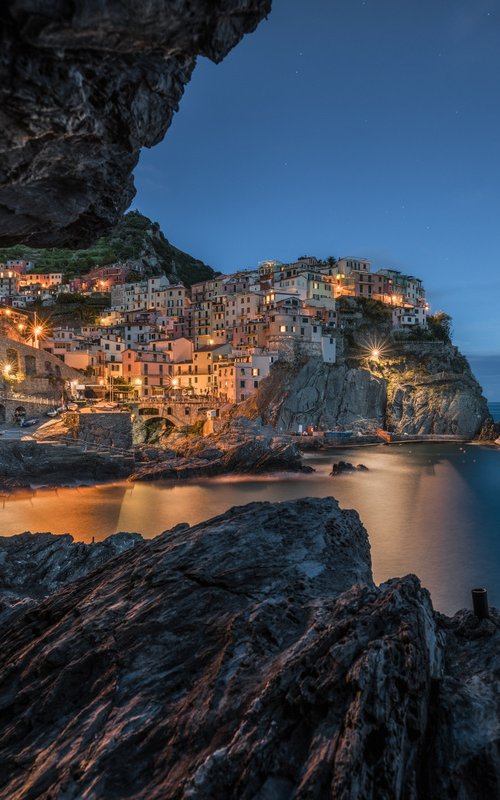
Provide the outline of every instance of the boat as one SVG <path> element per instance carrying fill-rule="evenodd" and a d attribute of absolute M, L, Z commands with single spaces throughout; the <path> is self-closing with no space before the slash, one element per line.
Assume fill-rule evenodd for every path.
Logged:
<path fill-rule="evenodd" d="M 349 431 L 325 431 L 324 436 L 330 438 L 345 438 L 349 437 L 353 435 L 353 431 L 351 430 Z"/>

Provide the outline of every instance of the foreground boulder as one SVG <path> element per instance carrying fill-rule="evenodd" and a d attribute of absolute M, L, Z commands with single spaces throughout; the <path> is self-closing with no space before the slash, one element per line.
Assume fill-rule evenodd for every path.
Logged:
<path fill-rule="evenodd" d="M 271 0 L 199 0 L 171 2 L 164 0 L 110 0 L 63 3 L 52 0 L 13 0 L 1 6 L 0 35 L 2 55 L 0 62 L 0 246 L 22 242 L 42 246 L 81 246 L 92 242 L 111 225 L 116 224 L 135 194 L 132 177 L 142 146 L 151 147 L 163 138 L 200 54 L 218 62 L 270 11 Z"/>
<path fill-rule="evenodd" d="M 413 575 L 376 587 L 372 581 L 368 538 L 355 511 L 341 511 L 336 501 L 329 497 L 279 504 L 253 503 L 191 528 L 183 525 L 118 556 L 39 603 L 22 607 L 14 623 L 3 625 L 0 653 L 0 758 L 5 766 L 0 777 L 0 796 L 30 800 L 43 797 L 69 800 L 113 798 L 222 800 L 358 798 L 473 798 L 497 796 L 499 671 L 499 634 L 494 624 L 481 631 L 466 613 L 449 620 L 433 613 L 429 596 Z"/>

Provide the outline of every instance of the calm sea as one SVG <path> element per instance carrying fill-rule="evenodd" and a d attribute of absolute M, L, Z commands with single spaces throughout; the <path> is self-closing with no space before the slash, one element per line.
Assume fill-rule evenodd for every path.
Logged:
<path fill-rule="evenodd" d="M 499 422 L 500 420 L 500 402 L 489 402 L 488 407 L 493 418 L 495 422 Z"/>
<path fill-rule="evenodd" d="M 335 496 L 343 508 L 356 508 L 369 533 L 375 579 L 379 582 L 411 572 L 416 573 L 431 592 L 435 607 L 448 614 L 470 604 L 470 590 L 475 586 L 487 586 L 492 603 L 500 607 L 500 447 L 447 445 L 385 446 L 348 449 L 306 459 L 317 471 L 310 475 L 277 474 L 270 478 L 230 476 L 178 484 L 158 483 L 121 483 L 111 485 L 18 493 L 4 499 L 0 511 L 0 534 L 7 535 L 27 530 L 36 531 L 69 532 L 81 540 L 99 539 L 117 531 L 137 531 L 150 538 L 182 521 L 193 524 L 221 513 L 231 507 L 257 500 L 280 501 L 306 496 Z M 342 459 L 368 466 L 369 472 L 330 478 L 329 473 L 333 460 Z"/>

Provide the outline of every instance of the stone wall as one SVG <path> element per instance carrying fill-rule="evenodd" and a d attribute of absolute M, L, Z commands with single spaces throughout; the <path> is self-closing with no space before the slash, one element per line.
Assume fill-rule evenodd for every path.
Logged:
<path fill-rule="evenodd" d="M 11 368 L 10 375 L 17 374 L 23 378 L 20 382 L 0 378 L 0 393 L 6 396 L 15 392 L 24 395 L 34 395 L 56 399 L 60 399 L 64 381 L 82 381 L 82 374 L 76 370 L 67 366 L 58 358 L 42 350 L 34 348 L 26 344 L 0 335 L 0 366 L 2 371 L 8 363 Z"/>
<path fill-rule="evenodd" d="M 74 435 L 79 442 L 83 444 L 124 449 L 130 448 L 132 444 L 132 423 L 131 416 L 128 412 L 90 413 L 68 414 L 63 415 L 63 420 L 67 426 L 69 433 Z"/>
<path fill-rule="evenodd" d="M 19 397 L 11 397 L 7 398 L 0 395 L 0 426 L 13 424 L 17 421 L 16 411 L 20 410 L 24 410 L 26 419 L 33 417 L 40 417 L 45 415 L 47 411 L 53 406 L 52 402 L 48 401 L 43 402 L 43 400 L 31 402 Z"/>

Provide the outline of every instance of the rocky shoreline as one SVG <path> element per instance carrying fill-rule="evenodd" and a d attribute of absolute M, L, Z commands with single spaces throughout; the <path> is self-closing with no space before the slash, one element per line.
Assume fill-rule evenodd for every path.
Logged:
<path fill-rule="evenodd" d="M 312 472 L 312 468 L 303 465 L 300 449 L 290 436 L 276 434 L 272 427 L 241 417 L 231 421 L 216 435 L 207 437 L 173 433 L 168 436 L 164 443 L 164 449 L 156 453 L 156 458 L 142 465 L 128 477 L 132 481 L 147 481 L 163 479 L 182 479 L 194 477 L 207 477 L 229 473 L 248 474 L 259 474 L 276 471 Z"/>
<path fill-rule="evenodd" d="M 387 444 L 378 437 L 357 437 L 337 445 L 318 439 L 295 437 L 279 434 L 269 425 L 243 417 L 230 420 L 216 435 L 205 436 L 175 432 L 164 438 L 160 445 L 141 444 L 118 450 L 80 442 L 76 439 L 68 443 L 66 434 L 58 429 L 52 438 L 45 436 L 39 440 L 0 440 L 0 493 L 43 486 L 58 487 L 81 485 L 126 479 L 131 481 L 180 480 L 211 477 L 226 474 L 265 474 L 277 471 L 290 472 L 314 472 L 312 468 L 303 462 L 302 453 L 319 451 L 335 453 L 338 448 Z M 496 445 L 492 439 L 478 438 L 476 443 Z M 391 444 L 405 444 L 404 438 Z M 495 427 L 491 434 L 499 435 Z"/>
<path fill-rule="evenodd" d="M 133 481 L 180 480 L 233 473 L 248 474 L 263 474 L 276 471 L 312 472 L 311 468 L 303 464 L 300 450 L 291 437 L 278 435 L 271 427 L 243 418 L 230 421 L 217 435 L 205 437 L 191 434 L 172 433 L 158 446 L 139 445 L 123 450 L 91 448 L 77 441 L 67 443 L 67 434 L 55 433 L 52 439 L 45 438 L 41 441 L 0 441 L 0 491 L 7 492 L 36 485 L 54 486 L 122 479 Z"/>
<path fill-rule="evenodd" d="M 90 546 L 47 534 L 26 534 L 0 539 L 1 644 L 0 653 L 0 751 L 5 768 L 0 776 L 0 797 L 56 797 L 72 800 L 112 797 L 242 800 L 276 798 L 322 800 L 326 797 L 472 799 L 497 796 L 500 784 L 498 719 L 500 708 L 499 613 L 493 610 L 490 619 L 481 623 L 467 610 L 449 618 L 433 611 L 429 594 L 412 575 L 375 585 L 372 578 L 368 537 L 355 511 L 342 511 L 334 499 L 305 499 L 280 504 L 252 503 L 195 526 L 180 525 L 147 542 L 136 534 L 119 534 Z"/>

